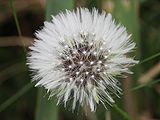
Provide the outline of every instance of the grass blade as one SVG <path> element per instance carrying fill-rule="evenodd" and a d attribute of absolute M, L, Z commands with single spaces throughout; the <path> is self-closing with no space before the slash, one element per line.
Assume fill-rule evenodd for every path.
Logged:
<path fill-rule="evenodd" d="M 142 88 L 146 87 L 150 87 L 154 85 L 159 82 L 160 82 L 160 79 L 156 80 L 152 80 L 152 81 L 145 84 L 142 84 L 132 88 L 131 91 L 136 91 Z"/>
<path fill-rule="evenodd" d="M 139 64 L 142 64 L 151 60 L 159 56 L 160 56 L 160 52 L 158 53 L 157 53 L 141 61 Z"/>
<path fill-rule="evenodd" d="M 19 36 L 21 36 L 22 35 L 19 23 L 16 12 L 15 7 L 13 1 L 14 0 L 9 0 L 10 4 L 10 5 L 12 9 L 13 14 L 16 25 Z"/>
<path fill-rule="evenodd" d="M 118 113 L 126 120 L 131 120 L 131 119 L 127 113 L 120 108 L 115 104 L 114 103 L 113 108 L 117 113 Z"/>
<path fill-rule="evenodd" d="M 19 23 L 17 16 L 15 7 L 13 1 L 14 0 L 9 0 L 9 1 L 12 11 L 16 25 L 19 36 L 21 37 L 22 35 Z M 22 39 L 21 40 L 21 41 L 23 45 L 23 49 L 26 54 L 26 52 L 25 44 Z"/>
<path fill-rule="evenodd" d="M 8 107 L 15 102 L 22 96 L 27 92 L 33 87 L 33 84 L 31 83 L 29 83 L 26 85 L 21 89 L 14 95 L 7 100 L 3 103 L 0 105 L 0 112 L 1 112 L 7 108 Z"/>

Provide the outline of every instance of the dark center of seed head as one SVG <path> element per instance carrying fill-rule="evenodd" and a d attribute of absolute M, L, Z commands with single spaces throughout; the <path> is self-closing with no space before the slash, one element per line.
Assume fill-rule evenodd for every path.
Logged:
<path fill-rule="evenodd" d="M 95 49 L 94 47 L 94 45 L 89 45 L 88 43 L 83 44 L 79 43 L 73 50 L 65 50 L 65 52 L 67 51 L 66 55 L 68 55 L 67 57 L 63 56 L 61 57 L 64 71 L 68 74 L 66 76 L 67 78 L 68 79 L 64 79 L 69 82 L 70 81 L 76 80 L 76 84 L 79 85 L 84 85 L 89 81 L 94 84 L 96 84 L 95 80 L 99 80 L 103 79 L 100 76 L 100 72 L 103 72 L 104 70 L 104 63 L 106 59 L 105 58 L 105 57 L 100 53 L 104 51 Z M 95 50 L 93 51 L 94 48 Z M 98 51 L 98 54 L 97 52 Z"/>

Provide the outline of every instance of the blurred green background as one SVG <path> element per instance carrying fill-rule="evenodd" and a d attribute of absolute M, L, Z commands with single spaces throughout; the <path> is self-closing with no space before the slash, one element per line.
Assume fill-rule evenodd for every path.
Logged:
<path fill-rule="evenodd" d="M 134 120 L 160 120 L 160 0 L 0 0 L 0 73 L 0 120 L 123 120 L 127 119 Z M 66 109 L 61 105 L 56 107 L 55 99 L 48 100 L 46 92 L 43 88 L 34 88 L 34 83 L 31 83 L 30 73 L 26 65 L 26 55 L 29 47 L 33 41 L 35 30 L 41 29 L 45 20 L 49 21 L 51 18 L 51 14 L 55 15 L 61 11 L 68 9 L 73 9 L 77 7 L 85 7 L 90 8 L 95 7 L 101 10 L 102 9 L 106 11 L 112 13 L 117 23 L 120 23 L 127 27 L 128 32 L 133 34 L 132 37 L 137 44 L 136 52 L 136 59 L 140 60 L 140 63 L 133 68 L 134 74 L 129 76 L 125 79 L 121 79 L 122 87 L 124 92 L 120 99 L 116 100 L 117 107 L 111 107 L 109 111 L 106 111 L 103 106 L 99 105 L 96 113 L 91 113 L 86 106 L 86 108 L 82 108 L 73 113 L 70 109 Z"/>

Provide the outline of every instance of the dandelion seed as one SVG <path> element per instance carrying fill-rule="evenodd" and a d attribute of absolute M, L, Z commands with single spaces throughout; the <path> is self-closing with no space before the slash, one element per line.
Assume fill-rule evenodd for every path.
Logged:
<path fill-rule="evenodd" d="M 92 75 L 90 76 L 93 78 L 96 76 Z"/>
<path fill-rule="evenodd" d="M 108 67 L 107 63 L 106 65 L 105 63 L 105 67 Z"/>
<path fill-rule="evenodd" d="M 83 63 L 83 61 L 81 61 L 78 63 L 82 65 Z"/>
<path fill-rule="evenodd" d="M 74 80 L 72 79 L 74 78 L 70 78 L 70 81 Z"/>
<path fill-rule="evenodd" d="M 83 51 L 83 54 L 86 54 L 86 51 Z"/>
<path fill-rule="evenodd" d="M 66 48 L 68 48 L 68 45 L 63 46 Z"/>
<path fill-rule="evenodd" d="M 80 79 L 81 83 L 83 83 L 84 79 Z"/>
<path fill-rule="evenodd" d="M 69 59 L 68 55 L 67 58 L 68 59 Z"/>
<path fill-rule="evenodd" d="M 100 50 L 103 50 L 103 47 L 100 47 Z"/>
<path fill-rule="evenodd" d="M 108 58 L 109 57 L 105 55 L 104 58 Z"/>
<path fill-rule="evenodd" d="M 37 81 L 37 85 L 44 86 L 44 88 L 50 91 L 52 97 L 53 95 L 57 98 L 58 103 L 63 101 L 66 107 L 67 102 L 73 98 L 73 104 L 72 109 L 74 110 L 78 102 L 81 106 L 86 105 L 90 106 L 91 111 L 95 111 L 97 105 L 101 103 L 106 106 L 111 105 L 115 102 L 112 97 L 121 94 L 121 90 L 119 87 L 118 80 L 114 77 L 117 76 L 124 75 L 124 73 L 130 73 L 128 67 L 132 66 L 138 62 L 127 55 L 129 53 L 133 51 L 135 44 L 130 38 L 127 32 L 125 27 L 116 24 L 112 18 L 111 14 L 106 14 L 103 10 L 101 14 L 97 10 L 93 8 L 91 12 L 85 8 L 78 8 L 77 10 L 69 12 L 59 14 L 53 17 L 52 22 L 44 22 L 44 28 L 36 33 L 37 38 L 33 44 L 30 48 L 31 51 L 29 52 L 28 61 L 29 68 L 34 72 L 33 80 Z"/>
<path fill-rule="evenodd" d="M 94 64 L 94 61 L 92 61 L 91 60 L 90 65 Z"/>
<path fill-rule="evenodd" d="M 101 60 L 97 62 L 100 64 L 103 62 Z"/>
<path fill-rule="evenodd" d="M 90 72 L 86 72 L 86 75 L 90 74 L 88 73 Z"/>
<path fill-rule="evenodd" d="M 98 53 L 96 52 L 92 53 L 95 55 Z"/>
<path fill-rule="evenodd" d="M 69 64 L 68 68 L 72 68 L 71 64 L 70 66 Z"/>
<path fill-rule="evenodd" d="M 76 72 L 77 76 L 79 73 L 80 72 Z"/>
<path fill-rule="evenodd" d="M 92 42 L 88 45 L 92 46 L 93 44 L 93 42 Z"/>
<path fill-rule="evenodd" d="M 76 51 L 74 49 L 73 54 L 76 54 Z"/>

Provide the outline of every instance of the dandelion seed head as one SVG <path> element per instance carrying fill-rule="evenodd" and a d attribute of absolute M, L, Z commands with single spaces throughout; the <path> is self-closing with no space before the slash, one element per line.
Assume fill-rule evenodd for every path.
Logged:
<path fill-rule="evenodd" d="M 127 53 L 132 52 L 135 46 L 135 44 L 130 38 L 125 28 L 119 25 L 116 25 L 112 19 L 111 14 L 106 14 L 105 12 L 99 13 L 95 8 L 90 11 L 85 8 L 79 8 L 75 11 L 66 11 L 66 13 L 61 13 L 54 17 L 53 15 L 52 22 L 44 22 L 44 28 L 36 33 L 36 38 L 34 44 L 30 48 L 30 52 L 28 58 L 28 63 L 29 67 L 34 73 L 33 79 L 37 81 L 37 85 L 43 86 L 51 92 L 51 96 L 55 96 L 58 100 L 58 102 L 64 102 L 65 107 L 67 103 L 73 97 L 72 109 L 74 110 L 78 102 L 82 107 L 85 103 L 90 107 L 91 111 L 95 111 L 97 104 L 102 103 L 105 107 L 114 103 L 112 96 L 117 96 L 121 93 L 121 89 L 119 87 L 118 81 L 116 76 L 124 75 L 124 73 L 130 73 L 128 68 L 133 65 L 137 63 L 137 61 L 130 57 L 128 57 Z"/>

